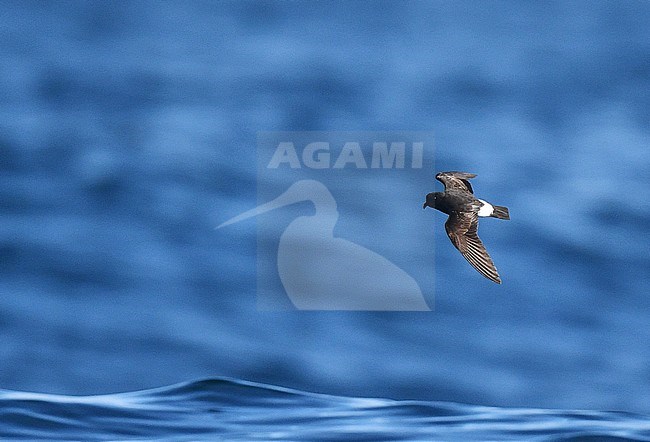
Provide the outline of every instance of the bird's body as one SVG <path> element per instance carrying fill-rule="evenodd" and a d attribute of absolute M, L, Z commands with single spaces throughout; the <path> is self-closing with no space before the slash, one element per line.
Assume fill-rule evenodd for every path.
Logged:
<path fill-rule="evenodd" d="M 469 179 L 476 177 L 475 174 L 463 172 L 441 172 L 436 175 L 436 179 L 442 182 L 445 186 L 445 192 L 435 192 L 427 194 L 423 208 L 432 207 L 450 216 L 444 226 L 452 243 L 475 269 L 487 278 L 497 283 L 501 283 L 501 279 L 491 258 L 477 234 L 479 217 L 492 217 L 500 219 L 510 219 L 507 207 L 493 205 L 475 197 Z"/>
<path fill-rule="evenodd" d="M 478 199 L 468 192 L 455 189 L 451 189 L 448 191 L 434 193 L 434 208 L 448 215 L 449 215 L 453 212 L 479 212 L 481 205 Z"/>

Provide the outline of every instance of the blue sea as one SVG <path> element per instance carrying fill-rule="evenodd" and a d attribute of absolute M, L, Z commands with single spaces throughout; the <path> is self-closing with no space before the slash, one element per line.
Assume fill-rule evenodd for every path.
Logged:
<path fill-rule="evenodd" d="M 0 415 L 3 425 L 0 435 L 7 439 L 34 440 L 44 437 L 50 440 L 172 440 L 176 441 L 215 440 L 343 441 L 469 440 L 598 441 L 650 440 L 650 418 L 632 413 L 574 410 L 558 410 L 527 408 L 502 408 L 445 402 L 332 396 L 225 378 L 214 378 L 137 392 L 94 396 L 68 396 L 26 392 L 0 391 Z"/>
<path fill-rule="evenodd" d="M 650 3 L 643 1 L 516 2 L 264 1 L 0 1 L 0 439 L 32 440 L 650 440 Z M 293 308 L 277 274 L 266 288 L 283 309 L 261 309 L 260 277 L 275 267 L 260 267 L 261 252 L 272 258 L 293 220 L 314 215 L 314 208 L 304 201 L 216 230 L 217 226 L 279 195 L 299 179 L 322 180 L 338 203 L 335 236 L 381 256 L 410 276 L 430 311 L 306 311 Z M 278 168 L 271 178 L 260 174 L 262 132 L 336 134 L 423 132 L 433 134 L 435 148 L 424 151 L 423 167 L 387 170 Z M 477 173 L 472 183 L 477 196 L 510 209 L 511 221 L 481 220 L 480 233 L 504 281 L 498 286 L 475 272 L 447 240 L 442 213 L 421 209 L 426 193 L 442 189 L 433 174 L 449 169 Z"/>

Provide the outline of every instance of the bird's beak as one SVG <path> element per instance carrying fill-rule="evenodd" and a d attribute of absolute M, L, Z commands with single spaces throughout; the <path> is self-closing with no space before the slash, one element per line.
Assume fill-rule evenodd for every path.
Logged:
<path fill-rule="evenodd" d="M 428 208 L 428 205 L 426 201 L 425 201 L 422 207 L 423 207 L 424 210 L 427 206 Z"/>

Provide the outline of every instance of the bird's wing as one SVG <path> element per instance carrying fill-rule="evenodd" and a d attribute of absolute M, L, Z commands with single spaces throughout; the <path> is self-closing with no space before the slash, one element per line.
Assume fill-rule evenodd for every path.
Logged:
<path fill-rule="evenodd" d="M 501 280 L 496 268 L 492 260 L 479 237 L 477 233 L 478 225 L 478 214 L 474 212 L 452 212 L 445 224 L 446 231 L 452 243 L 460 252 L 467 261 L 481 274 L 492 281 L 500 284 Z"/>
<path fill-rule="evenodd" d="M 472 194 L 473 192 L 472 186 L 468 180 L 477 176 L 476 174 L 461 172 L 449 171 L 451 172 L 440 172 L 434 177 L 445 185 L 445 190 L 452 189 L 457 189 L 467 191 Z"/>

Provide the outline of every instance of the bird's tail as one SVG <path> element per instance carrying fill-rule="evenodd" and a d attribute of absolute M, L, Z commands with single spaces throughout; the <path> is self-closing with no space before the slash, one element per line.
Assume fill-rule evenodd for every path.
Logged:
<path fill-rule="evenodd" d="M 500 219 L 508 220 L 510 219 L 508 207 L 502 206 L 493 205 L 493 213 L 489 216 L 494 217 Z"/>

